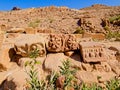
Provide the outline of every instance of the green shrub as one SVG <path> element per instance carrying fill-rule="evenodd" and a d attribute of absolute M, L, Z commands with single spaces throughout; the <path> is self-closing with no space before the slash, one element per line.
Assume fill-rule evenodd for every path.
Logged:
<path fill-rule="evenodd" d="M 60 73 L 63 75 L 67 76 L 71 74 L 74 74 L 75 72 L 75 70 L 71 70 L 70 67 L 71 67 L 70 62 L 69 60 L 65 60 L 67 61 L 63 61 L 62 65 L 63 63 L 63 67 L 60 66 Z"/>
<path fill-rule="evenodd" d="M 50 90 L 46 88 L 48 87 L 47 86 L 44 80 L 39 81 L 40 83 L 40 88 L 37 90 Z"/>
<path fill-rule="evenodd" d="M 110 31 L 109 26 L 105 26 L 104 29 L 104 30 L 109 31 Z"/>
<path fill-rule="evenodd" d="M 38 27 L 38 26 L 40 22 L 41 21 L 37 19 L 37 20 L 34 21 L 29 23 L 28 26 L 31 27 L 35 28 Z"/>
<path fill-rule="evenodd" d="M 40 50 L 36 49 L 34 50 L 27 54 L 30 54 L 28 56 L 33 59 L 36 59 L 39 55 L 39 51 Z"/>
<path fill-rule="evenodd" d="M 107 82 L 106 86 L 107 90 L 120 90 L 120 80 L 118 79 L 114 79 L 110 80 L 109 82 Z"/>
<path fill-rule="evenodd" d="M 65 76 L 64 86 L 64 90 L 66 88 L 72 87 L 76 90 L 81 87 L 79 87 L 80 85 L 76 83 L 77 81 L 76 76 L 75 78 L 75 74 L 77 70 L 75 69 L 71 69 L 71 64 L 69 60 L 67 60 L 63 62 L 63 67 L 60 67 L 60 74 L 64 76 Z"/>
<path fill-rule="evenodd" d="M 56 82 L 59 76 L 65 76 L 64 86 L 62 89 L 63 90 L 71 90 L 68 88 L 72 88 L 71 87 L 75 89 L 73 90 L 104 90 L 101 87 L 96 84 L 94 84 L 94 83 L 88 86 L 87 84 L 83 83 L 81 83 L 81 84 L 76 81 L 79 80 L 75 77 L 76 69 L 72 69 L 71 66 L 71 64 L 69 60 L 66 60 L 62 62 L 63 66 L 60 66 L 60 70 L 59 73 L 53 72 L 46 77 L 46 81 L 44 80 L 39 80 L 37 76 L 38 74 L 38 72 L 36 68 L 35 69 L 35 65 L 40 64 L 40 62 L 36 61 L 36 58 L 40 55 L 38 54 L 39 50 L 37 49 L 34 50 L 30 52 L 32 53 L 29 53 L 29 57 L 33 59 L 32 61 L 27 61 L 25 64 L 26 68 L 28 65 L 30 68 L 30 69 L 28 72 L 26 69 L 26 73 L 29 75 L 30 79 L 28 80 L 27 81 L 29 85 L 30 85 L 28 90 L 59 90 L 57 86 L 56 87 Z M 116 79 L 115 79 L 111 80 L 112 81 L 106 83 L 106 88 L 109 90 L 120 90 L 120 80 Z M 98 76 L 98 79 L 102 77 Z"/>
<path fill-rule="evenodd" d="M 48 80 L 47 88 L 49 88 L 49 90 L 56 90 L 57 89 L 56 85 L 56 81 L 59 76 L 59 74 L 55 72 L 53 72 L 49 75 L 48 76 L 47 80 Z"/>
<path fill-rule="evenodd" d="M 36 18 L 35 23 L 40 23 L 41 22 L 38 18 L 37 20 Z"/>
<path fill-rule="evenodd" d="M 27 73 L 30 79 L 26 81 L 28 82 L 26 83 L 28 83 L 30 87 L 29 86 L 29 90 L 39 90 L 40 88 L 40 82 L 38 78 L 38 72 L 36 68 L 34 67 L 38 64 L 40 64 L 40 62 L 35 59 L 40 55 L 38 54 L 39 50 L 36 49 L 32 51 L 29 53 L 29 57 L 33 60 L 29 61 L 26 61 L 25 66 L 26 67 L 30 67 L 30 70 L 27 70 L 26 68 L 26 73 Z"/>
<path fill-rule="evenodd" d="M 77 27 L 75 32 L 73 33 L 76 34 L 83 34 L 85 32 L 81 27 Z"/>
<path fill-rule="evenodd" d="M 81 90 L 102 90 L 102 87 L 101 87 L 94 83 L 92 85 L 88 86 L 87 84 L 83 83 L 81 87 Z"/>
<path fill-rule="evenodd" d="M 120 20 L 120 15 L 116 15 L 118 16 L 114 16 L 110 18 L 109 19 L 109 20 L 112 24 L 115 20 L 116 21 Z"/>
<path fill-rule="evenodd" d="M 114 31 L 116 32 L 109 31 L 106 35 L 106 39 L 110 39 L 109 40 L 113 38 L 118 39 L 120 38 L 120 32 L 118 31 Z"/>

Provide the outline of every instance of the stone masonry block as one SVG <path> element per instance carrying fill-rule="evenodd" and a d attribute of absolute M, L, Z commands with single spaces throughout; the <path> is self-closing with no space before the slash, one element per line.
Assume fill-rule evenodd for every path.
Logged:
<path fill-rule="evenodd" d="M 96 42 L 80 42 L 80 49 L 82 56 L 84 62 L 99 62 L 106 61 L 107 60 L 107 56 L 105 50 L 100 43 Z"/>

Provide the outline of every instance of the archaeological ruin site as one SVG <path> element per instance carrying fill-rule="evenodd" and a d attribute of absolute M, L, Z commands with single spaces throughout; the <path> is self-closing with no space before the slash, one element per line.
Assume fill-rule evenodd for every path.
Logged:
<path fill-rule="evenodd" d="M 36 8 L 22 9 L 15 7 L 10 11 L 0 11 L 0 90 L 120 90 L 120 6 L 109 6 L 97 4 L 89 7 L 78 10 L 74 9 L 70 9 L 66 7 L 57 7 L 53 6 L 40 8 Z"/>

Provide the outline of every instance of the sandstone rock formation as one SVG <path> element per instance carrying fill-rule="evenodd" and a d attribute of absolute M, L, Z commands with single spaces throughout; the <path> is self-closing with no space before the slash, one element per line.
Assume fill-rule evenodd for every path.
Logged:
<path fill-rule="evenodd" d="M 44 64 L 45 70 L 50 71 L 56 71 L 56 72 L 60 70 L 60 68 L 58 67 L 62 66 L 62 63 L 64 59 L 65 61 L 65 57 L 63 53 L 58 53 L 56 54 L 48 54 L 45 60 Z M 52 64 L 55 63 L 54 65 Z"/>
<path fill-rule="evenodd" d="M 111 77 L 111 79 L 115 77 L 115 74 L 112 72 L 102 72 L 102 73 L 97 71 L 93 73 L 94 75 L 100 77 L 98 80 L 101 84 L 102 83 L 106 81 L 109 81 L 110 79 Z"/>
<path fill-rule="evenodd" d="M 2 69 L 3 66 L 3 70 L 6 70 L 11 67 L 11 63 L 9 62 L 13 59 L 12 58 L 15 54 L 14 50 L 9 47 L 10 48 L 2 48 L 0 52 L 1 56 L 0 57 L 0 67 L 1 65 L 0 72 Z"/>
<path fill-rule="evenodd" d="M 13 7 L 12 10 L 21 10 L 21 9 L 17 7 Z"/>
<path fill-rule="evenodd" d="M 91 72 L 83 71 L 79 71 L 78 73 L 77 71 L 76 77 L 84 82 L 89 83 L 93 82 L 91 83 L 97 83 L 98 81 L 97 82 L 97 77 Z"/>
<path fill-rule="evenodd" d="M 120 42 L 105 42 L 103 43 L 104 47 L 108 48 L 109 49 L 105 52 L 108 52 L 108 56 L 110 60 L 116 60 L 116 58 L 119 62 L 120 60 L 119 56 L 120 58 L 120 47 L 119 49 L 120 45 Z"/>
<path fill-rule="evenodd" d="M 82 28 L 88 32 L 92 32 L 92 33 L 96 32 L 100 32 L 102 29 L 103 31 L 102 27 L 99 22 L 100 22 L 100 18 L 95 18 L 91 17 L 87 16 L 89 17 L 81 18 L 80 17 L 79 24 Z M 93 21 L 94 21 L 94 22 L 93 23 Z"/>
<path fill-rule="evenodd" d="M 44 28 L 49 29 L 49 28 L 53 29 L 56 33 L 71 33 L 75 32 L 77 27 L 81 26 L 83 29 L 84 30 L 88 32 L 105 32 L 104 27 L 106 25 L 108 25 L 108 21 L 110 17 L 117 15 L 119 15 L 120 11 L 119 6 L 115 7 L 105 6 L 104 7 L 101 5 L 96 5 L 95 7 L 91 6 L 92 7 L 85 8 L 78 10 L 74 9 L 70 9 L 66 7 L 55 7 L 55 6 L 39 8 L 31 8 L 27 9 L 17 10 L 6 12 L 1 11 L 0 16 L 1 19 L 0 24 L 9 25 L 7 26 L 16 27 L 23 27 L 34 26 L 37 28 Z M 113 31 L 115 30 L 119 31 L 119 26 L 113 26 L 113 24 L 109 23 L 109 25 Z M 32 25 L 29 23 L 33 22 Z M 39 23 L 38 23 L 37 21 L 39 21 Z M 37 26 L 36 23 L 36 21 L 37 22 Z M 16 7 L 15 8 L 16 10 Z M 21 19 L 18 19 L 19 18 Z M 104 23 L 106 24 L 103 24 Z"/>

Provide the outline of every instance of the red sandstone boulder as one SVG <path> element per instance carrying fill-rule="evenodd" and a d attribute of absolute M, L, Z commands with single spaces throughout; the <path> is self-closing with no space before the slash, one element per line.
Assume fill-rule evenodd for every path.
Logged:
<path fill-rule="evenodd" d="M 85 83 L 90 83 L 88 84 L 93 83 L 97 83 L 98 81 L 97 80 L 97 76 L 95 76 L 92 72 L 86 71 L 79 71 L 76 73 L 76 77 L 81 81 L 81 80 Z"/>
<path fill-rule="evenodd" d="M 109 60 L 108 63 L 110 66 L 113 72 L 117 74 L 118 75 L 120 75 L 120 63 L 116 60 Z"/>
<path fill-rule="evenodd" d="M 63 66 L 62 65 L 63 60 L 65 60 L 65 57 L 63 53 L 50 53 L 52 54 L 48 54 L 45 60 L 44 65 L 46 70 L 53 71 L 59 71 L 60 70 L 59 66 Z"/>
<path fill-rule="evenodd" d="M 56 85 L 57 87 L 62 88 L 64 87 L 65 76 L 61 76 L 57 78 Z"/>
<path fill-rule="evenodd" d="M 22 70 L 19 70 L 14 73 L 13 73 L 10 75 L 9 76 L 5 82 L 4 82 L 3 86 L 3 90 L 23 90 L 27 88 L 27 84 L 26 80 L 28 77 L 27 73 L 25 73 L 25 71 L 21 69 Z M 21 77 L 21 75 L 22 75 L 22 76 Z"/>
<path fill-rule="evenodd" d="M 3 70 L 6 70 L 11 67 L 10 62 L 12 59 L 12 58 L 15 54 L 14 49 L 10 47 L 2 47 L 2 48 L 0 52 L 1 56 L 0 54 L 0 72 L 3 68 Z"/>

